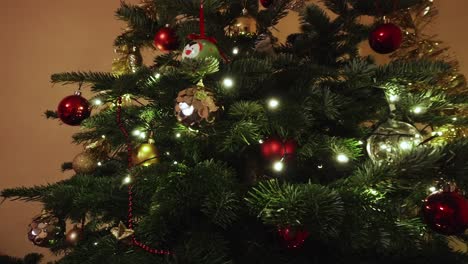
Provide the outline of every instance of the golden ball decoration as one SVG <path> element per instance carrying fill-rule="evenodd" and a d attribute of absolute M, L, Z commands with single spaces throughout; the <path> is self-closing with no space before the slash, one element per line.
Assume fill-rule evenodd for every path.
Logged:
<path fill-rule="evenodd" d="M 448 124 L 434 129 L 433 133 L 433 136 L 437 136 L 434 139 L 429 142 L 433 145 L 444 145 L 453 141 L 459 138 L 463 138 L 466 137 L 466 129 L 450 124 Z"/>
<path fill-rule="evenodd" d="M 98 166 L 97 155 L 94 153 L 90 151 L 86 151 L 77 155 L 74 159 L 72 163 L 72 167 L 75 172 L 78 173 L 85 174 L 93 172 L 97 167 Z"/>
<path fill-rule="evenodd" d="M 79 228 L 79 227 L 75 225 L 66 235 L 66 240 L 68 244 L 73 245 L 73 246 L 78 244 L 83 238 L 84 233 L 82 228 Z"/>
<path fill-rule="evenodd" d="M 137 165 L 148 166 L 159 163 L 159 158 L 158 151 L 156 147 L 152 141 L 150 141 L 150 142 L 139 145 L 133 152 L 132 157 L 132 161 L 133 165 Z"/>

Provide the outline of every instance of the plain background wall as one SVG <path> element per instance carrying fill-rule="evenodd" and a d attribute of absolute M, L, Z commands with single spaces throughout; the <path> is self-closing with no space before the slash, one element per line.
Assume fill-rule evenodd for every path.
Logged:
<path fill-rule="evenodd" d="M 79 128 L 58 125 L 58 121 L 46 120 L 42 113 L 47 109 L 54 109 L 62 98 L 73 93 L 77 86 L 52 86 L 49 82 L 49 76 L 53 73 L 65 71 L 84 70 L 109 71 L 114 57 L 112 42 L 125 26 L 114 18 L 114 11 L 119 5 L 120 0 L 82 0 L 78 1 L 66 0 L 18 0 L 16 1 L 3 1 L 0 10 L 0 23 L 2 30 L 0 37 L 0 119 L 1 125 L 0 150 L 0 189 L 24 185 L 46 184 L 69 178 L 70 174 L 61 174 L 60 167 L 63 162 L 72 160 L 81 150 L 80 146 L 71 145 L 71 136 Z M 40 211 L 39 204 L 7 201 L 0 205 L 0 253 L 21 256 L 29 252 L 38 252 L 47 254 L 47 250 L 32 246 L 25 236 L 30 219 Z M 438 34 L 439 38 L 451 46 L 453 52 L 461 62 L 461 70 L 468 75 L 468 53 L 466 49 L 468 38 L 463 30 L 468 23 L 468 16 L 464 16 L 468 9 L 468 1 L 445 0 L 439 1 L 440 15 L 434 25 L 433 31 Z M 297 16 L 293 14 L 282 21 L 278 27 L 281 37 L 297 30 Z M 138 3 L 133 0 L 128 2 Z"/>

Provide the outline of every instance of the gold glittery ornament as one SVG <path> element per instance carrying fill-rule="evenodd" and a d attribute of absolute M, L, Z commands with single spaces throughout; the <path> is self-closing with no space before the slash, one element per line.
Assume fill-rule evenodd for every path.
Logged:
<path fill-rule="evenodd" d="M 145 143 L 140 145 L 133 151 L 132 156 L 132 163 L 135 165 L 149 166 L 150 165 L 159 163 L 158 152 L 158 151 L 155 145 L 154 146 L 154 141 L 151 140 L 147 143 Z"/>
<path fill-rule="evenodd" d="M 96 154 L 90 151 L 86 151 L 77 155 L 74 159 L 72 163 L 72 167 L 75 172 L 84 174 L 93 172 L 97 167 L 97 163 L 98 163 Z"/>
<path fill-rule="evenodd" d="M 449 124 L 436 128 L 432 134 L 437 137 L 430 141 L 432 145 L 443 145 L 451 142 L 455 140 L 456 139 L 466 137 L 466 133 L 465 129 L 456 126 L 451 124 Z"/>
<path fill-rule="evenodd" d="M 119 241 L 130 244 L 131 243 L 131 239 L 134 233 L 134 230 L 132 229 L 127 228 L 122 222 L 120 222 L 118 227 L 115 227 L 111 229 L 111 232 L 114 237 Z"/>
<path fill-rule="evenodd" d="M 115 52 L 118 56 L 114 61 L 112 65 L 112 72 L 117 75 L 129 74 L 137 72 L 140 67 L 142 66 L 143 60 L 141 53 L 139 48 L 135 46 L 130 46 L 124 45 L 122 46 L 116 47 Z"/>
<path fill-rule="evenodd" d="M 73 246 L 77 245 L 83 238 L 84 234 L 83 229 L 78 227 L 76 224 L 66 235 L 66 239 L 67 243 Z"/>

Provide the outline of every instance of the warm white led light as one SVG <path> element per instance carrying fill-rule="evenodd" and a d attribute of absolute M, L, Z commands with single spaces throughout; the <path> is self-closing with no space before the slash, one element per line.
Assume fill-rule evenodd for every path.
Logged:
<path fill-rule="evenodd" d="M 278 108 L 280 103 L 279 100 L 278 100 L 274 98 L 273 98 L 268 101 L 268 105 L 270 109 L 274 109 Z"/>
<path fill-rule="evenodd" d="M 423 112 L 423 108 L 419 106 L 413 108 L 413 112 L 416 114 L 419 114 Z"/>
<path fill-rule="evenodd" d="M 129 176 L 125 177 L 123 180 L 123 184 L 130 184 L 131 182 L 131 177 Z"/>
<path fill-rule="evenodd" d="M 399 97 L 400 96 L 396 95 L 393 94 L 389 96 L 390 103 L 391 102 L 397 102 L 399 99 Z"/>
<path fill-rule="evenodd" d="M 400 149 L 404 150 L 408 150 L 411 149 L 412 146 L 410 142 L 406 141 L 401 141 L 399 145 Z"/>
<path fill-rule="evenodd" d="M 282 161 L 278 161 L 273 164 L 273 169 L 278 172 L 281 172 L 284 168 L 284 163 Z"/>
<path fill-rule="evenodd" d="M 226 88 L 230 88 L 233 87 L 234 83 L 234 81 L 230 78 L 226 78 L 223 80 L 223 84 Z"/>
<path fill-rule="evenodd" d="M 346 155 L 342 153 L 340 154 L 338 154 L 336 158 L 338 162 L 343 163 L 348 163 L 349 161 L 349 157 Z"/>
<path fill-rule="evenodd" d="M 233 48 L 232 52 L 235 56 L 236 55 L 239 53 L 239 50 L 236 46 L 235 48 Z"/>
<path fill-rule="evenodd" d="M 101 106 L 103 102 L 101 101 L 103 100 L 97 99 L 94 100 L 94 105 L 99 106 L 100 104 Z"/>

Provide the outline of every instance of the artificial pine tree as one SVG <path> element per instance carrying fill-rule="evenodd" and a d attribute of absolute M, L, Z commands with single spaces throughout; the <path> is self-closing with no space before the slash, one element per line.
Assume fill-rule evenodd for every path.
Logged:
<path fill-rule="evenodd" d="M 43 202 L 45 211 L 31 222 L 28 235 L 33 242 L 65 255 L 58 263 L 163 263 L 168 264 L 269 263 L 468 263 L 467 255 L 450 249 L 447 242 L 452 234 L 461 240 L 467 239 L 463 232 L 468 226 L 468 206 L 462 192 L 468 188 L 465 176 L 468 170 L 468 140 L 461 134 L 447 139 L 439 128 L 447 125 L 459 130 L 468 123 L 464 109 L 468 101 L 465 84 L 447 87 L 440 82 L 455 71 L 450 63 L 412 55 L 378 66 L 372 58 L 360 56 L 358 45 L 366 40 L 374 27 L 360 23 L 361 16 L 373 16 L 379 26 L 383 15 L 393 17 L 432 2 L 424 0 L 377 1 L 373 0 L 323 0 L 323 6 L 334 14 L 332 19 L 320 6 L 309 3 L 301 12 L 301 32 L 290 35 L 285 44 L 278 44 L 272 32 L 279 20 L 288 14 L 288 8 L 302 6 L 303 1 L 275 0 L 262 2 L 264 8 L 255 0 L 207 0 L 201 5 L 200 0 L 146 0 L 137 7 L 123 3 L 116 16 L 128 23 L 128 29 L 115 40 L 116 51 L 120 56 L 114 63 L 113 72 L 72 72 L 52 75 L 52 83 L 75 83 L 94 92 L 92 116 L 86 117 L 91 110 L 84 103 L 67 105 L 67 113 L 84 128 L 73 136 L 74 143 L 85 145 L 84 156 L 63 165 L 63 169 L 73 169 L 78 173 L 70 179 L 49 185 L 2 190 L 2 198 Z M 158 47 L 166 52 L 156 56 L 150 66 L 143 65 L 140 49 Z M 246 32 L 238 26 L 238 18 L 247 16 L 255 23 L 256 32 Z M 48 117 L 61 117 L 60 110 L 47 112 Z M 77 224 L 65 232 L 65 221 Z M 396 18 L 393 23 L 405 29 Z"/>

